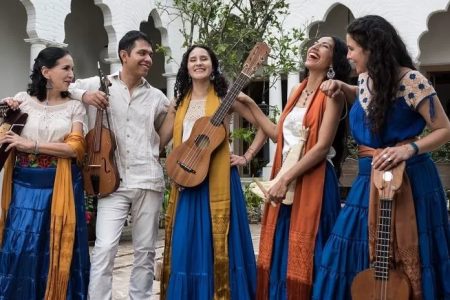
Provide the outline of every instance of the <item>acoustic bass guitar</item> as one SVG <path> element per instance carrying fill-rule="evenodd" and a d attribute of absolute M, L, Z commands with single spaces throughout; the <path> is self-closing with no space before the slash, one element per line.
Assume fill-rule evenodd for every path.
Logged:
<path fill-rule="evenodd" d="M 400 270 L 395 268 L 392 258 L 392 240 L 391 236 L 392 230 L 392 222 L 394 198 L 395 193 L 400 188 L 402 181 L 405 164 L 403 161 L 400 165 L 392 170 L 382 172 L 378 171 L 374 171 L 374 183 L 378 190 L 380 195 L 377 218 L 377 227 L 375 249 L 375 257 L 371 268 L 365 270 L 357 274 L 352 283 L 351 292 L 353 300 L 408 300 L 411 296 L 411 288 L 410 283 L 406 275 Z"/>
<path fill-rule="evenodd" d="M 172 151 L 167 158 L 166 165 L 168 176 L 178 185 L 184 187 L 191 187 L 199 185 L 207 177 L 212 153 L 227 137 L 227 131 L 223 121 L 228 112 L 241 89 L 246 85 L 259 66 L 265 62 L 270 50 L 266 43 L 258 42 L 251 51 L 245 62 L 242 70 L 232 85 L 213 116 L 202 117 L 195 122 L 190 136 L 187 140 Z"/>

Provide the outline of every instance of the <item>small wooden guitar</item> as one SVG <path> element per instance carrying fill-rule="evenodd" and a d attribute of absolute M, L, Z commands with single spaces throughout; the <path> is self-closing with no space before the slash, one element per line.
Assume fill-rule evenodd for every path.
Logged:
<path fill-rule="evenodd" d="M 0 104 L 0 116 L 4 119 L 0 126 L 0 136 L 4 135 L 9 131 L 11 131 L 19 135 L 20 135 L 29 115 L 20 111 L 20 109 L 14 110 L 10 109 L 7 104 Z M 2 170 L 4 164 L 8 157 L 10 153 L 11 149 L 5 152 L 5 150 L 9 144 L 5 144 L 1 145 L 0 150 L 0 170 Z"/>
<path fill-rule="evenodd" d="M 375 248 L 375 259 L 372 267 L 361 272 L 354 278 L 351 288 L 352 300 L 408 300 L 411 296 L 411 288 L 410 283 L 406 275 L 401 270 L 393 268 L 393 263 L 391 258 L 392 244 L 391 235 L 392 231 L 391 227 L 393 212 L 393 204 L 395 192 L 400 188 L 402 182 L 405 163 L 403 162 L 391 171 L 380 172 L 376 170 L 373 174 L 374 178 L 374 183 L 378 190 L 380 195 L 377 219 L 377 228 Z"/>
<path fill-rule="evenodd" d="M 251 183 L 249 187 L 252 192 L 267 202 L 266 196 L 267 190 L 276 184 L 284 174 L 294 166 L 300 159 L 304 153 L 304 145 L 306 142 L 309 135 L 309 128 L 302 126 L 300 129 L 300 134 L 299 143 L 293 146 L 288 153 L 286 159 L 285 159 L 281 168 L 277 174 L 275 178 L 269 181 L 261 182 L 256 179 Z M 297 180 L 293 180 L 288 186 L 285 198 L 282 203 L 286 205 L 291 205 L 293 204 Z M 270 203 L 275 206 L 274 203 Z"/>
<path fill-rule="evenodd" d="M 259 42 L 253 48 L 245 62 L 243 69 L 235 81 L 230 88 L 219 107 L 212 117 L 203 117 L 197 120 L 193 128 L 189 139 L 174 149 L 167 158 L 166 165 L 168 176 L 178 185 L 184 187 L 191 187 L 199 185 L 206 178 L 209 168 L 211 156 L 214 151 L 227 137 L 227 131 L 223 121 L 228 112 L 241 89 L 246 85 L 259 66 L 266 60 L 270 50 L 268 46 L 263 42 Z"/>

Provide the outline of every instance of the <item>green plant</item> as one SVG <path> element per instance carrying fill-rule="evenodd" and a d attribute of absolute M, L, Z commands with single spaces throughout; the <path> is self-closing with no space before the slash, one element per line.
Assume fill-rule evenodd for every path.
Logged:
<path fill-rule="evenodd" d="M 256 223 L 261 221 L 261 204 L 263 203 L 263 199 L 258 196 L 251 191 L 248 184 L 244 186 L 244 194 L 246 201 L 246 205 L 249 221 L 252 223 Z"/>
<path fill-rule="evenodd" d="M 266 41 L 272 50 L 269 62 L 262 74 L 264 76 L 269 75 L 276 78 L 281 74 L 286 74 L 292 71 L 298 71 L 302 64 L 301 55 L 301 44 L 305 39 L 304 30 L 297 27 L 287 31 L 283 23 L 290 11 L 288 0 L 232 0 L 228 1 L 216 0 L 174 0 L 169 4 L 159 2 L 157 6 L 159 10 L 173 20 L 178 19 L 181 25 L 180 31 L 184 38 L 183 46 L 187 47 L 196 43 L 205 44 L 212 48 L 221 60 L 221 67 L 228 78 L 233 79 L 238 75 L 249 52 L 255 43 L 262 40 Z"/>

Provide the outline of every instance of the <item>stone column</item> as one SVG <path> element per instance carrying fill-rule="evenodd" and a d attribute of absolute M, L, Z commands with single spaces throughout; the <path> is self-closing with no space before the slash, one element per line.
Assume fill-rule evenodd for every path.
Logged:
<path fill-rule="evenodd" d="M 34 59 L 38 56 L 39 52 L 47 47 L 52 46 L 57 47 L 64 48 L 68 46 L 68 44 L 62 43 L 57 42 L 39 38 L 33 38 L 29 39 L 24 39 L 24 41 L 31 44 L 30 49 L 30 70 L 32 70 L 34 63 Z"/>
<path fill-rule="evenodd" d="M 288 97 L 292 89 L 292 88 L 298 84 L 300 80 L 300 76 L 299 72 L 292 72 L 288 74 L 287 81 L 287 91 Z"/>
<path fill-rule="evenodd" d="M 282 92 L 281 77 L 275 78 L 271 77 L 269 81 L 271 85 L 269 92 L 269 106 L 276 106 L 281 113 L 282 109 Z M 270 161 L 263 169 L 263 176 L 264 180 L 268 180 L 270 176 L 271 171 L 276 148 L 276 144 L 269 139 L 268 144 L 269 142 L 269 153 Z"/>
<path fill-rule="evenodd" d="M 122 69 L 122 65 L 119 58 L 106 58 L 105 61 L 106 63 L 110 64 L 110 74 L 112 74 Z"/>
<path fill-rule="evenodd" d="M 167 91 L 166 94 L 167 98 L 171 101 L 174 97 L 174 88 L 176 80 L 176 73 L 163 73 L 165 74 L 161 74 L 166 78 L 166 87 Z"/>

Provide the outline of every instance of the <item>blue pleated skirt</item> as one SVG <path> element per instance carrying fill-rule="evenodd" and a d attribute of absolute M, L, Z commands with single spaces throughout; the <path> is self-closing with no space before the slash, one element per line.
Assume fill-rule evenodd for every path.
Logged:
<path fill-rule="evenodd" d="M 368 228 L 368 206 L 370 182 L 371 159 L 362 157 L 359 161 L 359 173 L 353 184 L 345 205 L 340 214 L 330 237 L 323 251 L 321 264 L 315 282 L 313 294 L 313 299 L 329 300 L 351 299 L 350 289 L 353 279 L 357 273 L 369 267 Z M 433 300 L 450 299 L 450 232 L 447 211 L 445 203 L 446 197 L 435 166 L 427 153 L 414 157 L 407 161 L 406 171 L 410 180 L 412 189 L 416 214 L 419 239 L 419 247 L 421 263 L 423 300 Z"/>
<path fill-rule="evenodd" d="M 287 299 L 286 288 L 287 267 L 288 257 L 289 232 L 292 206 L 288 205 L 281 205 L 277 221 L 276 231 L 274 237 L 274 241 L 271 266 L 269 284 L 269 297 L 273 300 L 280 300 Z M 327 162 L 325 177 L 325 184 L 323 194 L 323 200 L 319 228 L 317 234 L 314 255 L 314 274 L 316 274 L 316 268 L 320 263 L 323 248 L 329 236 L 337 218 L 340 208 L 340 197 L 338 183 L 333 166 Z"/>
<path fill-rule="evenodd" d="M 180 300 L 209 300 L 214 298 L 214 280 L 212 231 L 208 179 L 197 187 L 184 189 L 179 196 L 173 230 L 171 261 L 171 270 L 167 293 L 167 299 Z M 230 224 L 228 238 L 229 264 L 229 272 L 231 295 L 231 300 L 249 300 L 255 298 L 256 274 L 256 266 L 254 253 L 247 216 L 245 201 L 237 168 L 233 167 L 231 171 L 230 187 L 231 195 Z"/>
<path fill-rule="evenodd" d="M 51 203 L 56 168 L 27 168 L 15 167 L 13 175 L 13 193 L 4 231 L 3 245 L 0 249 L 0 299 L 28 300 L 43 299 L 45 294 L 49 262 L 49 239 Z M 84 196 L 81 173 L 78 167 L 72 165 L 72 172 L 77 222 L 74 248 L 67 296 L 68 300 L 86 299 L 89 279 L 89 270 L 90 266 L 87 230 L 85 219 Z"/>

